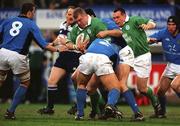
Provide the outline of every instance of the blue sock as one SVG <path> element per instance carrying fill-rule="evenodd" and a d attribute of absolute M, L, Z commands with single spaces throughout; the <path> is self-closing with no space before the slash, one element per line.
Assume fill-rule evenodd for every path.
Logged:
<path fill-rule="evenodd" d="M 175 92 L 178 97 L 180 98 L 180 93 L 179 92 Z"/>
<path fill-rule="evenodd" d="M 115 89 L 110 90 L 108 94 L 108 100 L 107 104 L 109 105 L 113 105 L 114 106 L 118 101 L 120 95 L 120 91 L 114 88 Z"/>
<path fill-rule="evenodd" d="M 87 90 L 85 89 L 77 89 L 77 95 L 76 93 L 77 99 L 77 115 L 80 116 L 84 116 L 84 107 L 86 100 Z"/>
<path fill-rule="evenodd" d="M 128 90 L 124 92 L 123 95 L 126 100 L 130 106 L 134 113 L 140 112 L 139 111 L 139 109 L 135 100 L 134 96 L 130 90 Z"/>
<path fill-rule="evenodd" d="M 9 109 L 7 109 L 11 112 L 14 112 L 16 108 L 21 102 L 24 97 L 27 90 L 27 87 L 21 86 L 19 86 L 16 91 L 14 95 L 13 100 Z"/>
<path fill-rule="evenodd" d="M 158 99 L 160 103 L 162 109 L 166 114 L 166 96 L 158 96 Z"/>

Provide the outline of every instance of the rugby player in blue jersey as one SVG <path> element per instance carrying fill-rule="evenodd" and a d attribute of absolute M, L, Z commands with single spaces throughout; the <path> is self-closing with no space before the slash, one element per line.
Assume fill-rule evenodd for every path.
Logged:
<path fill-rule="evenodd" d="M 84 105 L 86 101 L 87 90 L 86 85 L 87 87 L 88 82 L 91 78 L 92 74 L 94 74 L 99 77 L 99 78 L 102 83 L 108 90 L 109 91 L 108 96 L 107 106 L 109 106 L 115 109 L 115 107 L 114 107 L 118 100 L 120 94 L 119 87 L 119 83 L 118 78 L 117 78 L 113 69 L 113 63 L 110 59 L 113 57 L 119 58 L 118 57 L 118 52 L 114 47 L 108 40 L 104 39 L 95 39 L 87 49 L 85 54 L 81 56 L 79 60 L 80 60 L 79 71 L 77 78 L 77 115 L 75 119 L 80 120 L 83 118 L 84 114 Z M 108 113 L 108 114 L 112 114 L 107 112 L 109 112 L 108 107 L 106 108 L 108 109 L 104 111 Z"/>
<path fill-rule="evenodd" d="M 149 41 L 152 42 L 161 42 L 162 44 L 164 54 L 167 61 L 167 65 L 160 79 L 160 81 L 158 85 L 158 88 L 157 95 L 161 105 L 162 110 L 160 114 L 151 116 L 157 118 L 165 118 L 166 116 L 166 101 L 165 94 L 169 88 L 172 88 L 176 93 L 179 98 L 180 96 L 180 27 L 179 18 L 175 16 L 170 16 L 167 21 L 167 28 L 165 28 L 150 36 Z"/>
<path fill-rule="evenodd" d="M 33 39 L 41 48 L 46 49 L 52 51 L 60 51 L 51 45 L 53 44 L 48 44 L 42 36 L 40 30 L 36 24 L 32 20 L 35 14 L 35 5 L 31 3 L 26 3 L 22 5 L 21 11 L 19 16 L 7 19 L 0 25 L 0 43 L 1 41 L 0 48 L 0 56 L 1 54 L 0 61 L 0 85 L 5 81 L 7 74 L 7 73 L 10 69 L 14 72 L 12 73 L 18 77 L 19 77 L 20 81 L 21 82 L 14 95 L 13 100 L 10 107 L 9 107 L 4 115 L 5 119 L 15 119 L 15 115 L 14 113 L 16 109 L 16 108 L 21 102 L 21 101 L 25 95 L 25 94 L 30 83 L 30 75 L 29 64 L 27 55 L 29 50 L 29 47 Z"/>

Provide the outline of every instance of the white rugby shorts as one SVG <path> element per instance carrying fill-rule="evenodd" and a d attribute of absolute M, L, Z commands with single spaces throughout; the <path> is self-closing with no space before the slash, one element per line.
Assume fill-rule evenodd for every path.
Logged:
<path fill-rule="evenodd" d="M 1 48 L 0 51 L 0 70 L 5 70 L 5 71 L 10 69 L 12 70 L 14 74 L 19 74 L 29 71 L 29 61 L 27 57 L 28 56 L 22 55 L 14 51 L 9 50 L 4 48 Z"/>
<path fill-rule="evenodd" d="M 180 65 L 172 63 L 167 63 L 166 67 L 163 73 L 163 76 L 169 77 L 169 78 L 173 79 L 178 75 L 180 75 Z"/>
<path fill-rule="evenodd" d="M 144 54 L 137 57 L 135 57 L 132 49 L 130 48 L 132 47 L 127 46 L 125 47 L 119 51 L 119 55 L 120 59 L 119 64 L 127 64 L 133 68 L 134 68 L 134 70 L 136 73 L 138 77 L 145 78 L 150 76 L 150 74 L 152 66 L 151 57 L 151 53 L 149 52 Z"/>
<path fill-rule="evenodd" d="M 86 75 L 89 75 L 94 73 L 98 76 L 110 74 L 115 72 L 114 71 L 112 65 L 113 64 L 107 56 L 102 54 L 91 53 L 87 53 L 83 55 L 79 58 L 80 63 L 79 67 L 78 67 L 80 71 L 81 72 Z"/>

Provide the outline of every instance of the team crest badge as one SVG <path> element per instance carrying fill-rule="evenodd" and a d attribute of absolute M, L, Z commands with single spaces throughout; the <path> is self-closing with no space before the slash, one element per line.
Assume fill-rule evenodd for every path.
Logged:
<path fill-rule="evenodd" d="M 130 26 L 128 25 L 126 25 L 125 28 L 126 30 L 130 30 Z"/>

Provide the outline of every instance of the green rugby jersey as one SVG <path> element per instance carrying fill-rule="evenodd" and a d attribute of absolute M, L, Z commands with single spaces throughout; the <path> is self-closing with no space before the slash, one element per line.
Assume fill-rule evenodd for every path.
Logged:
<path fill-rule="evenodd" d="M 123 36 L 127 43 L 132 49 L 136 58 L 138 56 L 144 54 L 150 51 L 150 49 L 148 45 L 147 38 L 146 34 L 144 30 L 138 27 L 142 24 L 147 24 L 149 20 L 149 19 L 144 18 L 137 16 L 134 16 L 130 17 L 128 21 L 126 21 L 122 28 L 123 34 Z"/>
<path fill-rule="evenodd" d="M 107 30 L 107 27 L 105 25 L 100 19 L 96 18 L 91 18 L 89 15 L 88 24 L 84 29 L 82 29 L 76 24 L 71 31 L 71 32 L 68 33 L 68 35 L 67 39 L 75 44 L 76 44 L 77 38 L 81 35 L 85 36 L 83 37 L 87 39 L 87 38 L 90 39 L 90 43 L 91 42 L 97 38 L 96 35 L 101 31 Z"/>

